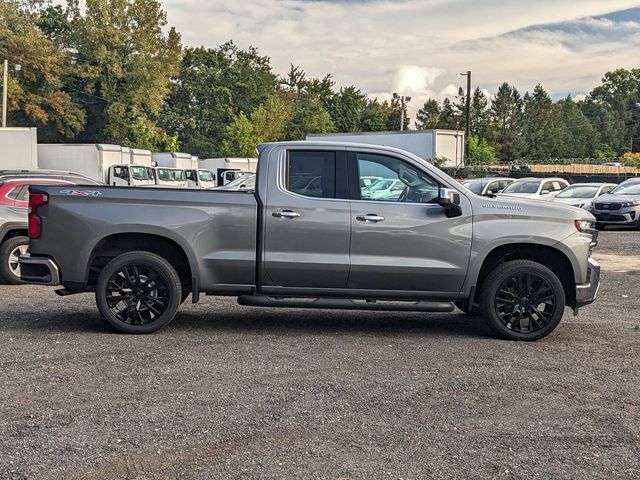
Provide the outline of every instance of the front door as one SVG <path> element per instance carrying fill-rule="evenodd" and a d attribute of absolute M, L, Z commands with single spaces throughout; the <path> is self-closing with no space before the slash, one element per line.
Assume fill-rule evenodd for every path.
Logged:
<path fill-rule="evenodd" d="M 352 176 L 359 176 L 358 180 L 350 180 L 352 194 L 351 209 L 352 231 L 350 255 L 351 267 L 348 283 L 349 288 L 401 291 L 443 292 L 452 293 L 459 292 L 465 279 L 470 258 L 472 231 L 472 215 L 470 203 L 464 195 L 460 195 L 463 215 L 447 219 L 444 209 L 437 203 L 440 183 L 417 163 L 392 155 L 382 155 L 363 152 L 348 152 Z M 375 182 L 364 188 L 360 181 L 361 177 L 381 177 Z"/>
<path fill-rule="evenodd" d="M 264 238 L 263 259 L 264 271 L 263 286 L 322 288 L 345 288 L 349 271 L 349 256 L 351 219 L 347 180 L 345 151 L 333 149 L 291 149 L 278 149 L 270 153 L 277 159 L 270 158 L 268 178 L 263 180 L 269 185 L 266 195 L 264 213 Z"/>

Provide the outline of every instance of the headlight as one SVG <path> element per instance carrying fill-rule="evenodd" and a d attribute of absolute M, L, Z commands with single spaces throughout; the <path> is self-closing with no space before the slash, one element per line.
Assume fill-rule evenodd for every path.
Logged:
<path fill-rule="evenodd" d="M 622 204 L 622 208 L 632 207 L 636 206 L 640 206 L 640 200 L 636 200 L 636 201 L 627 202 Z"/>
<path fill-rule="evenodd" d="M 589 233 L 593 230 L 594 226 L 594 222 L 586 220 L 577 220 L 576 219 L 575 224 L 576 229 L 580 232 Z"/>

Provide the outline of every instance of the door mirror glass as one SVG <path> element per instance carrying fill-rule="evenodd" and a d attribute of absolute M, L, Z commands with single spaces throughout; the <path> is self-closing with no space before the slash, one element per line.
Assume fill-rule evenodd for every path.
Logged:
<path fill-rule="evenodd" d="M 547 195 L 551 192 L 548 190 L 542 190 L 541 193 L 541 195 Z"/>

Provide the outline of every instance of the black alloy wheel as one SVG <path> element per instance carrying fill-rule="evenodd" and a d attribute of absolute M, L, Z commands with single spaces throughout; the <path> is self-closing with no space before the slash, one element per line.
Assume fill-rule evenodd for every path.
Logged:
<path fill-rule="evenodd" d="M 480 296 L 480 310 L 485 321 L 491 330 L 501 337 L 506 339 L 532 341 L 545 337 L 557 327 L 564 313 L 566 298 L 563 286 L 557 275 L 547 267 L 537 262 L 529 260 L 513 260 L 498 265 L 484 280 Z"/>
<path fill-rule="evenodd" d="M 96 291 L 96 297 L 98 308 L 105 319 L 118 330 L 128 333 L 150 333 L 168 324 L 174 317 L 182 296 L 180 281 L 174 267 L 160 256 L 147 252 L 131 252 L 116 257 L 105 267 L 99 276 Z"/>
<path fill-rule="evenodd" d="M 543 277 L 533 273 L 521 271 L 509 277 L 502 282 L 494 299 L 494 309 L 499 319 L 505 327 L 513 331 L 524 334 L 533 333 L 542 329 L 551 321 L 558 307 L 556 294 L 550 284 Z"/>

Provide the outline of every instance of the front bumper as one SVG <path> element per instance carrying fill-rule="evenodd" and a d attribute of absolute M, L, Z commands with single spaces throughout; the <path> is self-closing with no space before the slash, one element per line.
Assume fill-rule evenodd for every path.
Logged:
<path fill-rule="evenodd" d="M 636 206 L 637 207 L 629 207 L 616 210 L 599 210 L 592 207 L 589 211 L 595 216 L 597 224 L 608 225 L 621 225 L 621 226 L 638 224 L 640 221 L 640 208 Z"/>
<path fill-rule="evenodd" d="M 60 271 L 58 266 L 51 258 L 40 256 L 33 256 L 28 253 L 19 258 L 21 272 L 20 277 L 22 281 L 32 284 L 47 285 L 55 286 L 61 283 Z"/>
<path fill-rule="evenodd" d="M 587 283 L 576 285 L 576 304 L 574 308 L 574 311 L 582 307 L 591 303 L 596 299 L 600 282 L 600 266 L 593 258 L 589 257 L 588 262 Z"/>

